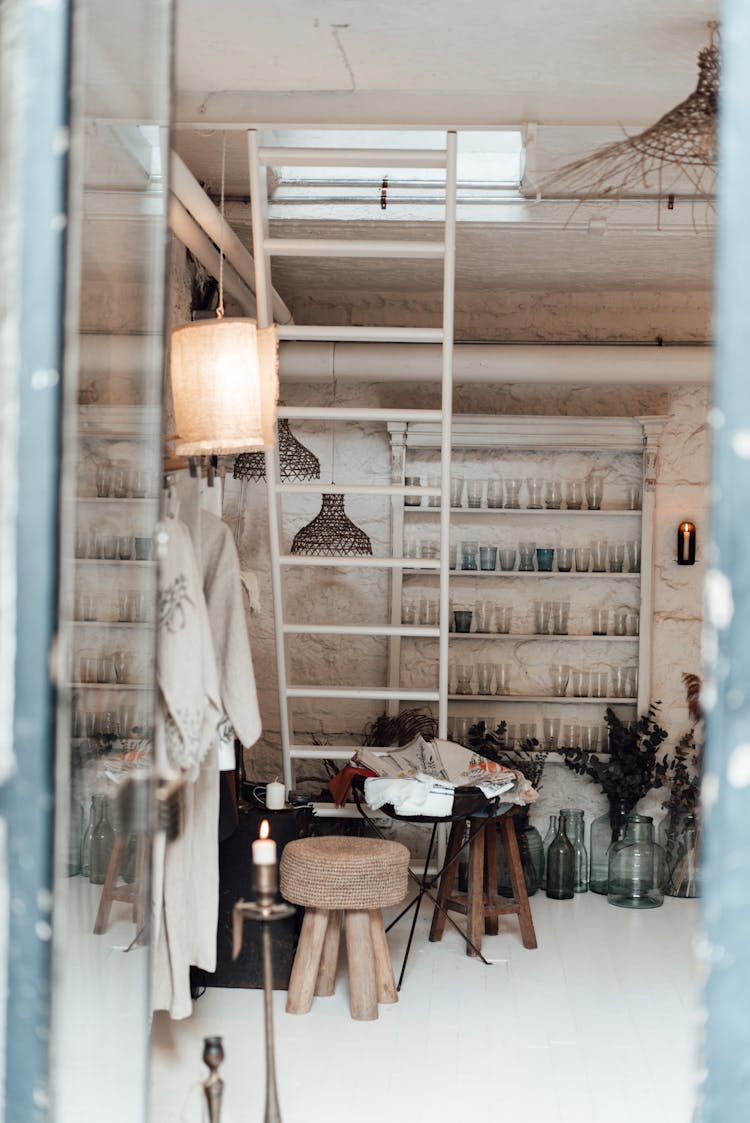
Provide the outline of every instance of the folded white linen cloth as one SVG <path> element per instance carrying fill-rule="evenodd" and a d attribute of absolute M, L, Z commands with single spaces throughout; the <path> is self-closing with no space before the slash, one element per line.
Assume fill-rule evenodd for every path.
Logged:
<path fill-rule="evenodd" d="M 452 813 L 454 796 L 454 785 L 420 773 L 413 777 L 400 779 L 370 777 L 365 780 L 365 800 L 374 811 L 387 803 L 392 805 L 397 815 L 419 815 L 437 817 L 446 817 Z"/>

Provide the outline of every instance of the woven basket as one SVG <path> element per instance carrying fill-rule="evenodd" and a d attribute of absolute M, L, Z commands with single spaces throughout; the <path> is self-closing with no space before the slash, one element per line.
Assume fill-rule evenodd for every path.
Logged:
<path fill-rule="evenodd" d="M 294 840 L 284 848 L 280 866 L 280 886 L 282 896 L 291 903 L 324 909 L 375 909 L 398 904 L 407 893 L 409 850 L 399 842 L 340 836 L 326 837 Z"/>

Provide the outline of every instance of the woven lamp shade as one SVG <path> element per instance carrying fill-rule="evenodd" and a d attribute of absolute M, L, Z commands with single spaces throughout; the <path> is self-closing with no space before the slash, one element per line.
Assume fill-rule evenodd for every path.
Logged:
<path fill-rule="evenodd" d="M 184 456 L 227 454 L 271 448 L 275 440 L 275 419 L 278 394 L 278 345 L 275 327 L 259 329 L 254 320 L 243 318 L 219 318 L 183 325 L 172 330 L 170 371 L 177 435 L 175 454 Z"/>
<path fill-rule="evenodd" d="M 298 440 L 290 430 L 288 418 L 279 418 L 278 423 L 278 449 L 280 478 L 282 482 L 307 482 L 320 478 L 320 463 L 317 457 Z M 266 474 L 264 453 L 241 453 L 235 460 L 233 473 L 234 479 L 250 479 L 256 481 L 264 479 Z"/>
<path fill-rule="evenodd" d="M 320 513 L 295 535 L 292 544 L 291 553 L 321 556 L 363 556 L 372 555 L 372 547 L 369 537 L 349 519 L 344 510 L 344 495 L 336 493 L 323 493 Z"/>

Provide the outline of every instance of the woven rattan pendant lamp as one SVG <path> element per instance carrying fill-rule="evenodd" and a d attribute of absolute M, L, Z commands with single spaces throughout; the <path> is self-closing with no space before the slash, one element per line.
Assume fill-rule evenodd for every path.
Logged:
<path fill-rule="evenodd" d="M 279 474 L 282 482 L 309 482 L 320 478 L 320 463 L 318 458 L 293 435 L 287 418 L 279 418 L 277 425 L 277 436 L 279 463 Z M 259 481 L 265 479 L 266 471 L 264 453 L 242 453 L 235 459 L 233 474 L 235 479 Z"/>
<path fill-rule="evenodd" d="M 345 510 L 344 495 L 339 492 L 323 492 L 321 508 L 317 516 L 295 534 L 290 553 L 317 556 L 368 556 L 373 554 L 371 542 L 367 534 L 347 517 Z M 331 482 L 334 483 L 335 434 L 333 424 L 331 430 Z"/>

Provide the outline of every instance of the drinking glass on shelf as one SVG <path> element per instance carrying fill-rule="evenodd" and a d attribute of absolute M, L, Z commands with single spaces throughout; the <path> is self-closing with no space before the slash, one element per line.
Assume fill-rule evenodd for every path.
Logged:
<path fill-rule="evenodd" d="M 557 550 L 557 568 L 559 572 L 570 572 L 572 568 L 573 564 L 574 551 L 572 547 L 559 547 Z"/>
<path fill-rule="evenodd" d="M 88 684 L 97 683 L 98 679 L 98 657 L 90 652 L 83 652 L 79 657 L 79 682 Z"/>
<path fill-rule="evenodd" d="M 111 710 L 101 710 L 98 716 L 99 733 L 104 736 L 115 736 L 117 732 L 117 716 L 115 711 Z"/>
<path fill-rule="evenodd" d="M 470 727 L 472 723 L 470 719 L 465 717 L 456 718 L 455 727 L 455 733 L 458 743 L 462 744 L 466 744 Z"/>
<path fill-rule="evenodd" d="M 608 549 L 609 568 L 610 572 L 622 572 L 624 563 L 625 553 L 625 543 L 616 543 L 610 545 Z"/>
<path fill-rule="evenodd" d="M 130 652 L 120 650 L 112 653 L 111 657 L 114 674 L 114 681 L 118 683 L 126 683 L 130 681 L 132 660 Z"/>
<path fill-rule="evenodd" d="M 117 535 L 117 555 L 120 560 L 130 560 L 133 553 L 133 535 Z"/>
<path fill-rule="evenodd" d="M 458 664 L 456 667 L 457 680 L 456 689 L 456 694 L 473 694 L 471 682 L 473 673 L 473 666 Z"/>
<path fill-rule="evenodd" d="M 602 698 L 607 696 L 608 671 L 604 670 L 590 670 L 590 697 Z"/>
<path fill-rule="evenodd" d="M 439 557 L 439 543 L 435 541 L 426 539 L 420 539 L 418 546 L 419 554 L 417 555 L 421 558 L 436 559 Z"/>
<path fill-rule="evenodd" d="M 494 670 L 493 664 L 489 663 L 479 663 L 475 665 L 477 682 L 477 692 L 481 695 L 488 695 L 492 693 L 492 682 Z"/>
<path fill-rule="evenodd" d="M 98 464 L 96 468 L 96 492 L 98 497 L 102 498 L 106 498 L 111 495 L 112 487 L 112 467 L 107 463 L 103 464 Z"/>
<path fill-rule="evenodd" d="M 554 664 L 550 666 L 550 674 L 552 685 L 552 691 L 553 695 L 561 697 L 566 694 L 570 671 L 570 667 L 565 664 Z"/>
<path fill-rule="evenodd" d="M 422 495 L 410 495 L 408 494 L 404 496 L 404 505 L 410 507 L 421 507 Z M 413 487 L 417 487 L 421 486 L 421 478 L 417 476 L 406 476 L 404 481 L 406 486 Z"/>
<path fill-rule="evenodd" d="M 97 660 L 97 682 L 101 684 L 108 683 L 114 683 L 116 679 L 115 667 L 113 658 L 109 655 L 100 655 Z"/>
<path fill-rule="evenodd" d="M 481 508 L 482 504 L 484 485 L 484 481 L 480 480 L 469 480 L 467 483 L 467 506 L 470 508 Z"/>
<path fill-rule="evenodd" d="M 568 625 L 570 605 L 570 601 L 554 601 L 551 606 L 551 629 L 553 634 L 560 635 L 566 635 L 568 632 Z"/>
<path fill-rule="evenodd" d="M 88 546 L 87 553 L 89 559 L 99 559 L 102 555 L 101 550 L 100 535 L 97 527 L 90 527 L 88 533 Z"/>
<path fill-rule="evenodd" d="M 575 566 L 576 572 L 588 572 L 590 567 L 591 551 L 590 547 L 575 547 Z"/>
<path fill-rule="evenodd" d="M 406 625 L 415 625 L 417 622 L 418 608 L 417 601 L 413 598 L 409 598 L 403 600 L 402 609 L 402 623 Z"/>
<path fill-rule="evenodd" d="M 541 509 L 543 505 L 543 499 L 546 480 L 539 478 L 526 478 L 526 484 L 528 497 L 527 504 L 527 509 Z"/>
<path fill-rule="evenodd" d="M 519 723 L 519 743 L 536 740 L 537 736 L 537 722 L 531 722 L 529 723 Z"/>
<path fill-rule="evenodd" d="M 606 539 L 596 539 L 591 544 L 591 550 L 592 568 L 593 572 L 605 572 L 607 567 L 607 552 L 608 544 Z"/>
<path fill-rule="evenodd" d="M 544 504 L 547 509 L 560 509 L 562 502 L 562 486 L 559 480 L 549 480 L 545 482 L 544 497 Z"/>
<path fill-rule="evenodd" d="M 573 723 L 567 723 L 563 726 L 562 743 L 565 748 L 573 748 L 580 747 L 580 725 Z"/>
<path fill-rule="evenodd" d="M 598 736 L 599 751 L 605 753 L 609 751 L 610 732 L 608 724 L 605 722 L 600 724 L 599 729 L 599 738 Z"/>
<path fill-rule="evenodd" d="M 464 478 L 459 476 L 451 476 L 451 507 L 456 508 L 461 508 L 463 499 Z"/>
<path fill-rule="evenodd" d="M 427 498 L 427 507 L 439 508 L 441 504 L 441 495 L 432 495 Z M 426 478 L 426 486 L 433 488 L 440 488 L 441 484 L 441 480 L 439 476 L 430 476 Z"/>
<path fill-rule="evenodd" d="M 617 636 L 625 636 L 627 633 L 627 619 L 628 613 L 626 609 L 622 608 L 618 608 L 613 611 L 613 634 Z"/>
<path fill-rule="evenodd" d="M 143 469 L 130 469 L 129 487 L 130 493 L 133 498 L 145 498 L 147 494 L 148 480 L 148 475 Z"/>
<path fill-rule="evenodd" d="M 75 619 L 79 621 L 92 621 L 96 620 L 96 600 L 93 595 L 82 590 L 75 593 Z"/>
<path fill-rule="evenodd" d="M 552 602 L 546 601 L 534 601 L 534 619 L 535 633 L 541 635 L 549 634 L 551 623 L 551 614 Z"/>
<path fill-rule="evenodd" d="M 628 485 L 626 492 L 626 499 L 628 510 L 641 510 L 641 489 L 640 485 Z"/>
<path fill-rule="evenodd" d="M 480 546 L 479 552 L 480 562 L 480 569 L 484 571 L 495 571 L 497 562 L 497 547 L 488 545 L 486 546 Z"/>
<path fill-rule="evenodd" d="M 589 685 L 590 673 L 587 671 L 576 669 L 571 672 L 571 682 L 572 692 L 575 697 L 587 697 L 589 693 Z"/>
<path fill-rule="evenodd" d="M 553 750 L 558 747 L 560 728 L 560 718 L 556 717 L 545 717 L 542 721 L 542 730 L 543 744 L 545 748 Z"/>
<path fill-rule="evenodd" d="M 553 567 L 554 555 L 555 553 L 554 548 L 546 547 L 537 547 L 536 552 L 537 566 L 538 572 L 551 572 Z"/>
<path fill-rule="evenodd" d="M 120 737 L 124 739 L 128 739 L 132 737 L 135 721 L 135 711 L 134 706 L 130 703 L 125 703 L 118 706 L 117 717 L 117 732 Z"/>
<path fill-rule="evenodd" d="M 127 498 L 130 491 L 130 472 L 128 466 L 121 464 L 117 464 L 112 466 L 112 495 L 116 498 Z"/>
<path fill-rule="evenodd" d="M 512 748 L 516 742 L 516 724 L 511 722 L 506 722 L 505 735 L 505 746 L 508 748 Z"/>
<path fill-rule="evenodd" d="M 525 572 L 534 571 L 534 561 L 536 550 L 536 546 L 535 542 L 519 542 L 518 546 L 519 564 L 519 572 Z"/>
<path fill-rule="evenodd" d="M 579 479 L 575 479 L 566 481 L 566 505 L 569 510 L 581 510 L 585 491 L 584 481 Z"/>
<path fill-rule="evenodd" d="M 472 610 L 464 608 L 458 608 L 453 611 L 454 625 L 454 629 L 456 633 L 469 633 L 471 629 L 472 615 Z"/>
<path fill-rule="evenodd" d="M 499 552 L 500 570 L 507 572 L 514 570 L 516 559 L 516 550 L 511 547 L 499 547 Z"/>
<path fill-rule="evenodd" d="M 582 724 L 580 727 L 580 747 L 585 750 L 591 752 L 596 751 L 598 745 L 599 735 L 599 724 Z"/>
<path fill-rule="evenodd" d="M 640 572 L 641 564 L 641 541 L 636 539 L 627 542 L 626 546 L 628 561 L 628 568 L 630 572 Z"/>
<path fill-rule="evenodd" d="M 88 556 L 89 538 L 89 530 L 78 527 L 75 532 L 75 541 L 74 554 L 76 559 L 84 559 Z"/>
<path fill-rule="evenodd" d="M 421 597 L 419 601 L 419 623 L 423 625 L 432 626 L 437 626 L 439 617 L 439 601 L 434 598 Z"/>
<path fill-rule="evenodd" d="M 420 556 L 420 547 L 418 542 L 416 539 L 409 537 L 405 537 L 403 545 L 403 554 L 404 558 L 415 558 Z"/>
<path fill-rule="evenodd" d="M 610 673 L 610 696 L 617 698 L 626 697 L 626 687 L 627 679 L 626 668 L 622 667 L 613 667 Z"/>
<path fill-rule="evenodd" d="M 104 559 L 113 560 L 117 557 L 118 536 L 110 532 L 101 532 L 99 536 L 100 548 L 100 556 Z"/>
<path fill-rule="evenodd" d="M 592 632 L 593 635 L 606 635 L 608 630 L 609 610 L 607 607 L 596 607 L 592 609 L 592 623 L 593 627 Z"/>
<path fill-rule="evenodd" d="M 506 478 L 504 482 L 504 507 L 507 509 L 518 509 L 520 506 L 520 493 L 522 482 L 521 478 Z"/>
<path fill-rule="evenodd" d="M 489 479 L 487 485 L 487 504 L 488 508 L 495 509 L 503 508 L 503 483 L 501 479 Z"/>
<path fill-rule="evenodd" d="M 494 605 L 489 601 L 484 600 L 476 602 L 474 610 L 476 625 L 476 631 L 480 633 L 490 633 L 492 629 L 494 613 Z"/>
<path fill-rule="evenodd" d="M 639 613 L 635 611 L 628 611 L 626 617 L 626 635 L 631 636 L 637 636 L 639 633 Z"/>
<path fill-rule="evenodd" d="M 587 505 L 590 510 L 599 510 L 601 507 L 603 496 L 604 481 L 603 476 L 597 473 L 593 473 L 586 479 L 586 497 Z"/>
<path fill-rule="evenodd" d="M 510 688 L 512 672 L 512 665 L 508 663 L 494 664 L 495 680 L 495 695 L 506 695 L 510 694 Z"/>
<path fill-rule="evenodd" d="M 478 543 L 473 541 L 462 542 L 462 570 L 477 570 Z"/>
<path fill-rule="evenodd" d="M 512 618 L 512 606 L 502 606 L 498 605 L 495 609 L 495 624 L 497 633 L 508 634 L 511 632 Z"/>
<path fill-rule="evenodd" d="M 637 666 L 629 666 L 625 668 L 624 697 L 633 698 L 637 697 L 638 687 L 638 670 Z"/>
<path fill-rule="evenodd" d="M 456 571 L 457 565 L 458 548 L 456 544 L 449 545 L 449 568 Z"/>

